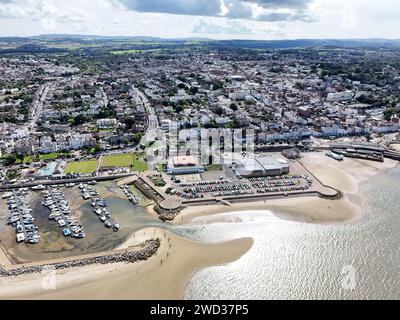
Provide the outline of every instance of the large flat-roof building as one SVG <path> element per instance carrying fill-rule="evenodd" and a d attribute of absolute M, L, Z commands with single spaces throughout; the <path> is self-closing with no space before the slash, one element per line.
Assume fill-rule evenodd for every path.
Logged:
<path fill-rule="evenodd" d="M 289 173 L 290 167 L 289 163 L 286 160 L 274 158 L 272 155 L 267 155 L 262 157 L 256 158 L 247 158 L 239 159 L 235 161 L 235 169 L 238 174 L 243 177 L 251 177 L 272 176 L 276 176 L 285 174 Z"/>
<path fill-rule="evenodd" d="M 198 161 L 195 157 L 191 156 L 175 156 L 177 157 L 173 157 L 168 161 L 167 172 L 169 174 L 175 175 L 190 174 L 194 174 L 203 173 L 204 171 L 204 166 L 200 165 Z"/>

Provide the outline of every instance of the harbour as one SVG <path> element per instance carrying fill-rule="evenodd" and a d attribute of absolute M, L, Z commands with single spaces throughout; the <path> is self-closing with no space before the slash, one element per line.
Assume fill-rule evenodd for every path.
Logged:
<path fill-rule="evenodd" d="M 48 188 L 55 191 L 54 196 L 62 192 L 64 201 L 68 202 L 68 210 L 65 206 L 66 213 L 70 211 L 70 215 L 62 215 L 62 211 L 56 207 L 54 217 L 48 208 L 43 206 L 46 201 L 41 192 L 47 194 L 48 190 L 30 190 L 28 197 L 35 223 L 38 228 L 38 234 L 40 241 L 34 245 L 29 245 L 24 243 L 18 243 L 15 237 L 15 230 L 5 223 L 10 218 L 6 200 L 0 201 L 0 243 L 12 263 L 17 264 L 77 256 L 83 253 L 88 254 L 112 250 L 122 243 L 135 231 L 149 224 L 161 224 L 155 217 L 149 216 L 144 207 L 150 203 L 139 191 L 135 191 L 139 203 L 135 206 L 128 200 L 120 187 L 114 182 L 101 182 L 96 187 L 107 203 L 107 209 L 112 215 L 112 224 L 117 223 L 116 233 L 112 226 L 107 227 L 93 211 L 91 201 L 87 201 L 82 198 L 82 193 L 78 185 L 58 189 Z M 65 226 L 61 227 L 57 222 L 65 220 Z M 52 198 L 49 192 L 48 204 L 51 205 Z M 79 237 L 79 232 L 84 233 L 85 237 Z M 64 231 L 71 230 L 71 234 Z M 53 221 L 48 218 L 53 217 Z M 78 237 L 74 237 L 74 232 Z"/>

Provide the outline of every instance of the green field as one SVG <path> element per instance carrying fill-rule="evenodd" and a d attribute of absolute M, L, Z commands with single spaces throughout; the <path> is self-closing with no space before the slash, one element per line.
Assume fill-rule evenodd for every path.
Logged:
<path fill-rule="evenodd" d="M 65 171 L 66 174 L 73 173 L 82 173 L 82 174 L 95 172 L 97 168 L 97 162 L 96 160 L 92 160 L 90 161 L 78 162 L 74 162 L 68 163 L 66 168 Z"/>
<path fill-rule="evenodd" d="M 146 163 L 139 160 L 139 159 L 136 155 L 132 154 L 120 154 L 118 155 L 111 155 L 103 157 L 103 159 L 101 165 L 102 168 L 119 167 L 131 167 L 135 171 L 144 171 L 148 169 L 148 167 Z"/>
<path fill-rule="evenodd" d="M 140 161 L 140 160 L 135 154 L 133 157 L 133 170 L 138 171 L 144 171 L 148 170 L 148 166 L 147 163 Z"/>
<path fill-rule="evenodd" d="M 133 54 L 137 54 L 151 52 L 159 52 L 163 49 L 145 49 L 141 50 L 125 50 L 111 51 L 112 54 L 116 55 Z"/>
<path fill-rule="evenodd" d="M 47 161 L 50 160 L 54 160 L 60 158 L 64 158 L 69 157 L 69 153 L 61 152 L 59 153 L 41 154 L 38 157 L 39 160 Z"/>
<path fill-rule="evenodd" d="M 51 153 L 49 154 L 43 154 L 39 155 L 39 159 L 42 160 L 53 160 L 58 158 L 58 154 L 56 153 Z"/>

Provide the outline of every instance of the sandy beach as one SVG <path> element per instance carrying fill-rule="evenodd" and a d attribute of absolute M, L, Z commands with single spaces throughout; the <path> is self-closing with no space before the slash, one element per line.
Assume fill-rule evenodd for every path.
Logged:
<path fill-rule="evenodd" d="M 183 299 L 185 285 L 193 273 L 208 266 L 223 265 L 237 260 L 249 250 L 253 243 L 253 239 L 239 239 L 227 243 L 209 244 L 193 242 L 157 228 L 146 228 L 135 233 L 116 249 L 124 249 L 135 246 L 149 239 L 161 238 L 161 246 L 156 254 L 146 261 L 130 264 L 95 265 L 56 272 L 56 290 L 43 290 L 42 282 L 46 275 L 35 274 L 10 278 L 0 278 L 0 299 L 12 299 L 17 298 L 30 299 Z M 349 159 L 339 162 L 326 157 L 323 153 L 308 153 L 303 155 L 301 162 L 315 178 L 325 185 L 330 186 L 343 192 L 345 196 L 339 200 L 325 200 L 314 196 L 279 199 L 264 201 L 232 204 L 231 206 L 224 205 L 200 206 L 186 208 L 173 223 L 180 224 L 201 223 L 201 217 L 219 213 L 246 211 L 269 211 L 281 218 L 310 223 L 332 224 L 339 223 L 347 223 L 361 218 L 366 212 L 358 193 L 360 184 L 378 174 L 396 166 L 398 162 L 385 159 L 385 163 Z M 8 258 L 0 251 L 0 261 L 4 264 Z M 216 217 L 212 222 L 223 222 L 224 217 Z"/>
<path fill-rule="evenodd" d="M 222 265 L 237 260 L 251 248 L 253 241 L 249 239 L 241 239 L 219 244 L 203 244 L 189 241 L 159 229 L 150 228 L 139 231 L 124 243 L 119 249 L 135 245 L 151 238 L 161 238 L 161 246 L 159 251 L 147 261 L 130 264 L 97 265 L 56 272 L 56 290 L 44 290 L 42 284 L 45 275 L 37 274 L 12 278 L 0 278 L 0 299 L 12 299 L 16 298 L 25 299 L 182 299 L 185 286 L 189 278 L 195 271 L 209 266 Z"/>
<path fill-rule="evenodd" d="M 267 210 L 272 212 L 280 218 L 310 223 L 330 224 L 335 223 L 348 223 L 361 218 L 366 211 L 358 194 L 360 184 L 365 181 L 380 173 L 397 166 L 398 162 L 393 160 L 387 159 L 382 163 L 363 160 L 351 159 L 347 158 L 341 162 L 328 158 L 322 153 L 304 153 L 300 161 L 312 174 L 315 177 L 325 185 L 332 187 L 343 192 L 344 196 L 341 200 L 326 200 L 312 196 L 287 198 L 285 199 L 273 199 L 265 201 L 240 203 L 230 204 L 232 206 L 214 205 L 191 207 L 185 208 L 181 215 L 174 222 L 178 224 L 186 224 L 201 216 L 206 216 L 221 213 L 230 212 Z"/>

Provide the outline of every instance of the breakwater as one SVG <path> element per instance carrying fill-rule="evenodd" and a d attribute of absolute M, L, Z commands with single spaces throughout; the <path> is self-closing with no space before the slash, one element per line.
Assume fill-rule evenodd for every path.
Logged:
<path fill-rule="evenodd" d="M 59 270 L 98 264 L 107 264 L 124 262 L 127 263 L 134 263 L 140 261 L 146 260 L 153 256 L 158 250 L 160 246 L 160 239 L 156 239 L 154 240 L 149 240 L 143 243 L 143 248 L 136 251 L 128 251 L 93 257 L 89 257 L 75 260 L 60 262 L 45 264 L 23 267 L 7 270 L 0 267 L 0 277 L 12 277 L 27 274 L 40 273 L 46 268 L 50 268 L 54 270 Z"/>

